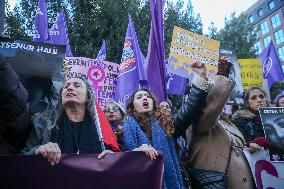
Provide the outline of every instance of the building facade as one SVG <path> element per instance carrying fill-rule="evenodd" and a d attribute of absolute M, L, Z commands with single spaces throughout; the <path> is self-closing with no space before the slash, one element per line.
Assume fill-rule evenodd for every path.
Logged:
<path fill-rule="evenodd" d="M 257 54 L 260 54 L 264 48 L 268 46 L 268 45 L 272 40 L 277 52 L 282 65 L 284 65 L 284 0 L 259 0 L 243 13 L 247 16 L 245 22 L 253 25 L 254 29 L 254 33 L 256 34 L 258 39 L 254 47 L 257 51 Z"/>

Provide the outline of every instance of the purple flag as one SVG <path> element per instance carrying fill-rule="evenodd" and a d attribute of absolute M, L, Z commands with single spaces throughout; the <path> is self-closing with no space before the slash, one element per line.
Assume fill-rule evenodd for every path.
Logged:
<path fill-rule="evenodd" d="M 106 43 L 104 39 L 103 38 L 103 42 L 100 50 L 96 58 L 97 59 L 103 61 L 107 60 L 106 59 Z"/>
<path fill-rule="evenodd" d="M 120 67 L 117 83 L 115 96 L 115 100 L 120 101 L 124 104 L 126 99 L 127 101 L 127 96 L 128 96 L 135 91 L 139 89 L 139 84 L 145 86 L 143 85 L 147 85 L 147 79 L 146 74 L 144 70 L 144 63 L 145 59 L 140 49 L 136 35 L 135 29 L 132 21 L 129 13 L 129 20 L 128 27 L 125 39 L 123 52 Z"/>
<path fill-rule="evenodd" d="M 52 27 L 49 31 L 50 39 L 49 43 L 53 44 L 62 45 L 66 45 L 66 55 L 67 57 L 71 57 L 73 56 L 72 53 L 71 48 L 69 44 L 69 40 L 68 35 L 65 18 L 64 11 L 65 10 L 61 10 L 60 14 L 58 15 L 56 20 Z"/>
<path fill-rule="evenodd" d="M 164 1 L 162 0 L 150 0 L 151 12 L 152 19 L 151 26 L 150 37 L 148 47 L 148 52 L 146 60 L 147 70 L 148 84 L 150 89 L 157 97 L 159 101 L 162 101 L 166 99 L 166 93 L 165 76 L 164 51 L 164 40 L 163 17 L 163 7 Z"/>
<path fill-rule="evenodd" d="M 263 74 L 263 78 L 267 80 L 269 88 L 276 82 L 279 81 L 284 80 L 284 75 L 281 66 L 281 64 L 277 55 L 276 51 L 272 42 L 271 42 L 268 47 L 266 47 L 258 57 L 258 59 L 262 62 Z"/>
<path fill-rule="evenodd" d="M 173 73 L 171 73 L 167 71 L 166 79 L 167 83 L 166 84 L 167 94 L 184 95 L 189 79 L 187 78 L 182 77 L 177 75 Z M 169 63 L 168 62 L 168 58 L 166 61 L 165 59 L 165 64 Z"/>
<path fill-rule="evenodd" d="M 49 37 L 48 32 L 48 20 L 47 11 L 47 7 L 44 0 L 39 0 L 38 5 L 36 12 L 33 29 L 33 41 L 38 42 L 45 42 L 47 41 Z"/>

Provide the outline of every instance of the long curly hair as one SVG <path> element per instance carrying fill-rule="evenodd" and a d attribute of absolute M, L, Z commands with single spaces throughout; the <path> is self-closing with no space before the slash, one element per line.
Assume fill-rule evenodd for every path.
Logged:
<path fill-rule="evenodd" d="M 83 78 L 81 77 L 72 77 L 75 78 L 81 79 L 85 83 L 87 91 L 87 104 L 86 109 L 88 113 L 89 113 L 92 120 L 93 122 L 95 118 L 95 107 L 94 103 L 95 99 L 93 93 L 92 86 L 89 84 L 90 83 Z M 61 117 L 65 110 L 64 109 L 62 102 L 62 92 L 64 85 L 65 84 L 63 84 L 61 89 L 60 89 L 58 101 L 57 105 L 53 112 L 51 117 L 53 124 L 52 128 L 53 127 L 55 127 L 59 128 L 58 123 Z"/>
<path fill-rule="evenodd" d="M 171 136 L 174 132 L 174 126 L 173 121 L 170 115 L 164 114 L 161 110 L 158 103 L 157 99 L 154 94 L 147 89 L 140 89 L 132 94 L 128 101 L 126 108 L 126 111 L 127 115 L 134 117 L 138 120 L 142 128 L 147 134 L 150 138 L 152 135 L 152 131 L 151 127 L 150 118 L 153 117 L 158 121 L 161 126 L 165 131 L 166 135 Z M 153 101 L 153 111 L 150 112 L 140 113 L 137 112 L 134 107 L 134 98 L 135 94 L 140 91 L 146 91 L 150 96 Z"/>

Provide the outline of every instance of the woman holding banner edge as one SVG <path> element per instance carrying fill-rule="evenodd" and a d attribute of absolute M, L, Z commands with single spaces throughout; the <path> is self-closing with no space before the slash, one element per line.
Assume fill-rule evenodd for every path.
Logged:
<path fill-rule="evenodd" d="M 164 114 L 160 109 L 155 96 L 147 89 L 140 89 L 132 94 L 126 108 L 127 116 L 125 120 L 123 129 L 124 137 L 124 143 L 126 150 L 143 150 L 147 151 L 146 155 L 152 160 L 156 158 L 158 150 L 164 153 L 164 188 L 169 189 L 183 189 L 184 185 L 182 179 L 180 168 L 177 158 L 173 137 L 177 138 L 186 130 L 188 126 L 198 118 L 204 103 L 207 93 L 211 86 L 210 82 L 206 81 L 206 69 L 204 64 L 197 62 L 192 65 L 193 71 L 195 72 L 193 80 L 193 86 L 188 102 L 183 105 L 176 114 L 173 115 L 173 119 L 169 114 Z"/>

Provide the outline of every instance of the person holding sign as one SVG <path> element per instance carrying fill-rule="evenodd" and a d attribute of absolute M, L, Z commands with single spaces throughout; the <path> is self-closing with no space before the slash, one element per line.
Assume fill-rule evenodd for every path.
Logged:
<path fill-rule="evenodd" d="M 206 76 L 206 69 L 204 64 L 198 62 L 192 65 L 193 69 L 196 73 L 193 79 L 193 86 L 188 102 L 183 105 L 176 114 L 171 117 L 170 114 L 164 114 L 161 110 L 155 96 L 147 89 L 141 89 L 133 93 L 129 100 L 126 108 L 127 116 L 125 120 L 123 129 L 124 137 L 124 143 L 126 150 L 131 150 L 140 149 L 149 150 L 146 154 L 150 159 L 154 160 L 158 154 L 157 155 L 157 150 L 162 151 L 164 155 L 164 188 L 171 189 L 183 189 L 184 184 L 183 184 L 181 172 L 177 157 L 174 140 L 173 138 L 178 138 L 186 130 L 188 126 L 199 117 L 201 108 L 203 107 L 207 92 L 211 86 L 209 82 L 205 80 Z"/>
<path fill-rule="evenodd" d="M 244 101 L 245 109 L 236 111 L 233 115 L 232 117 L 232 121 L 238 128 L 242 133 L 245 138 L 246 142 L 246 145 L 251 149 L 249 150 L 253 153 L 260 150 L 262 146 L 263 147 L 267 148 L 268 146 L 268 140 L 263 137 L 265 137 L 263 128 L 259 112 L 259 108 L 262 107 L 268 107 L 268 103 L 267 96 L 264 90 L 258 87 L 253 87 L 244 92 Z"/>
<path fill-rule="evenodd" d="M 100 154 L 99 158 L 103 157 L 107 154 L 113 152 L 110 150 L 119 151 L 118 145 L 116 141 L 109 143 L 106 140 L 102 140 L 103 125 L 99 125 L 99 116 L 94 103 L 94 99 L 91 85 L 82 78 L 71 78 L 65 82 L 61 90 L 58 105 L 52 115 L 38 114 L 33 117 L 33 129 L 28 139 L 26 146 L 22 151 L 23 153 L 28 154 L 43 155 L 53 165 L 59 163 L 62 153 L 81 154 L 91 153 Z M 110 133 L 114 138 L 114 134 Z"/>

